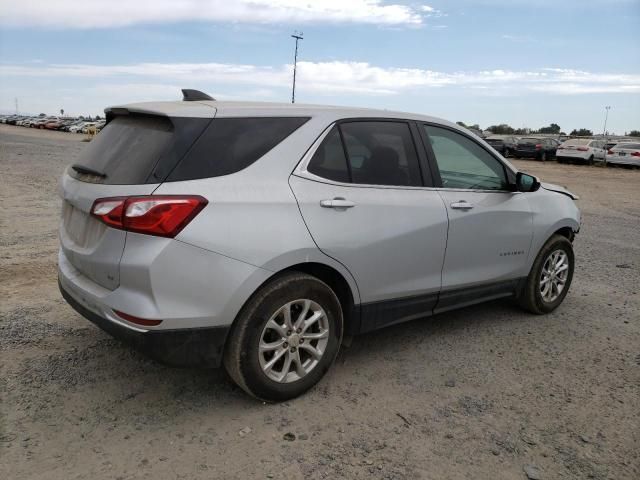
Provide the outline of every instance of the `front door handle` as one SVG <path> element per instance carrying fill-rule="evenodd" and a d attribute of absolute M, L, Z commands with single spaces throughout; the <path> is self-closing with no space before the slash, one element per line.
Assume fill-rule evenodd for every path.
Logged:
<path fill-rule="evenodd" d="M 461 200 L 461 201 L 451 203 L 450 205 L 452 209 L 468 210 L 474 208 L 473 204 L 469 203 L 465 200 Z"/>
<path fill-rule="evenodd" d="M 321 200 L 320 203 L 321 207 L 328 208 L 343 209 L 355 207 L 355 203 L 340 197 L 337 197 L 332 199 Z"/>

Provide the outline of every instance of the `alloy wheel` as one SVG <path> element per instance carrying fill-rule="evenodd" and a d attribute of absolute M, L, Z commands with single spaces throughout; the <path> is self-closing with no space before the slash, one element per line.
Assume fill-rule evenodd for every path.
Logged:
<path fill-rule="evenodd" d="M 268 378 L 279 383 L 289 383 L 299 380 L 304 377 L 315 368 L 325 353 L 330 336 L 329 320 L 325 311 L 318 303 L 308 299 L 299 299 L 287 303 L 281 307 L 274 313 L 266 324 L 260 337 L 259 346 L 259 362 L 263 372 Z"/>
<path fill-rule="evenodd" d="M 564 289 L 568 277 L 569 269 L 569 258 L 567 254 L 564 250 L 559 249 L 552 252 L 546 259 L 542 269 L 539 284 L 539 289 L 543 300 L 548 303 L 554 302 L 561 294 Z"/>

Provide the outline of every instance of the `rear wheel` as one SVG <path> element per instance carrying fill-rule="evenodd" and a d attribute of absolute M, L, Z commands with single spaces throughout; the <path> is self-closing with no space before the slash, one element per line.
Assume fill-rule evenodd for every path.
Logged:
<path fill-rule="evenodd" d="M 593 165 L 594 163 L 594 157 L 592 154 L 592 157 L 591 155 L 587 161 L 588 166 L 589 165 Z"/>
<path fill-rule="evenodd" d="M 574 255 L 571 242 L 564 236 L 556 234 L 551 237 L 542 248 L 537 256 L 522 292 L 518 298 L 519 304 L 525 309 L 536 314 L 544 314 L 555 310 L 562 302 L 566 296 L 572 281 L 574 266 Z"/>
<path fill-rule="evenodd" d="M 325 374 L 335 359 L 342 339 L 343 317 L 340 302 L 331 288 L 315 277 L 303 273 L 291 272 L 276 278 L 259 289 L 243 308 L 238 317 L 230 336 L 225 353 L 224 365 L 232 379 L 250 395 L 265 401 L 283 401 L 300 395 L 315 385 Z"/>
<path fill-rule="evenodd" d="M 508 148 L 505 148 L 503 154 L 504 158 L 509 158 L 510 154 L 510 152 Z"/>

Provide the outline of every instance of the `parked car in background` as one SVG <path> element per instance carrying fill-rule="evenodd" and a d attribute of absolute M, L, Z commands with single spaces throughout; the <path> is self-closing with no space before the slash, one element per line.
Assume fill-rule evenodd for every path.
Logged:
<path fill-rule="evenodd" d="M 530 137 L 522 137 L 517 141 L 514 153 L 515 157 L 520 158 L 534 158 L 543 162 L 552 158 L 555 157 L 557 146 L 550 138 L 542 137 Z"/>
<path fill-rule="evenodd" d="M 562 145 L 558 147 L 556 156 L 559 163 L 579 163 L 592 165 L 595 161 L 602 162 L 605 160 L 606 150 L 606 140 L 600 140 L 586 139 L 572 139 L 565 141 Z"/>
<path fill-rule="evenodd" d="M 606 163 L 608 164 L 627 165 L 640 167 L 640 142 L 620 142 L 608 150 L 606 156 Z"/>
<path fill-rule="evenodd" d="M 491 135 L 484 139 L 489 144 L 496 150 L 502 154 L 506 158 L 510 157 L 516 149 L 517 141 L 516 137 L 511 136 L 495 135 Z"/>
<path fill-rule="evenodd" d="M 45 129 L 53 130 L 57 130 L 59 128 L 63 125 L 62 121 L 56 119 L 56 120 L 49 121 L 45 123 L 43 125 Z"/>
<path fill-rule="evenodd" d="M 73 125 L 69 128 L 69 131 L 73 133 L 82 133 L 82 130 L 84 127 L 88 122 L 82 121 Z"/>
<path fill-rule="evenodd" d="M 454 123 L 432 117 L 376 110 L 281 104 L 199 101 L 128 104 L 106 111 L 111 121 L 66 170 L 61 181 L 62 213 L 58 267 L 60 289 L 66 301 L 80 313 L 112 335 L 124 339 L 159 360 L 176 365 L 223 366 L 243 390 L 262 400 L 280 401 L 296 397 L 315 385 L 331 367 L 345 335 L 352 335 L 492 299 L 513 297 L 530 313 L 545 314 L 559 307 L 568 292 L 574 271 L 573 239 L 580 226 L 580 213 L 570 192 L 519 171 L 482 141 Z"/>

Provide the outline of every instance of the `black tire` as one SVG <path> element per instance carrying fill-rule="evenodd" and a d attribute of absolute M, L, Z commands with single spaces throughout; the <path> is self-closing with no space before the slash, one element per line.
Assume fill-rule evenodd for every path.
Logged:
<path fill-rule="evenodd" d="M 571 284 L 573 276 L 575 259 L 571 242 L 565 237 L 555 233 L 545 244 L 541 249 L 537 257 L 527 278 L 526 283 L 517 299 L 520 306 L 531 313 L 538 314 L 544 314 L 549 313 L 556 309 L 562 302 L 566 296 Z M 554 301 L 548 302 L 543 299 L 540 289 L 540 281 L 544 265 L 548 257 L 557 250 L 561 250 L 566 253 L 569 261 L 567 277 L 563 289 Z"/>
<path fill-rule="evenodd" d="M 561 157 L 559 157 L 558 156 L 557 161 L 559 164 L 563 164 L 565 163 L 565 159 Z"/>
<path fill-rule="evenodd" d="M 507 148 L 505 148 L 503 153 L 503 157 L 505 158 L 509 158 L 510 154 L 510 150 Z"/>
<path fill-rule="evenodd" d="M 587 161 L 587 164 L 591 166 L 592 165 L 594 165 L 594 157 L 592 154 L 592 157 L 591 155 Z"/>
<path fill-rule="evenodd" d="M 336 358 L 342 340 L 343 328 L 343 316 L 340 302 L 330 287 L 316 277 L 300 272 L 289 272 L 273 279 L 259 289 L 247 302 L 238 315 L 228 338 L 224 358 L 224 365 L 231 378 L 247 393 L 261 400 L 275 402 L 294 398 L 302 394 L 318 383 L 329 369 Z M 287 383 L 280 383 L 268 377 L 260 365 L 258 346 L 266 324 L 274 313 L 284 305 L 298 299 L 309 299 L 321 306 L 327 316 L 329 328 L 329 339 L 323 355 L 316 366 L 300 379 Z"/>

